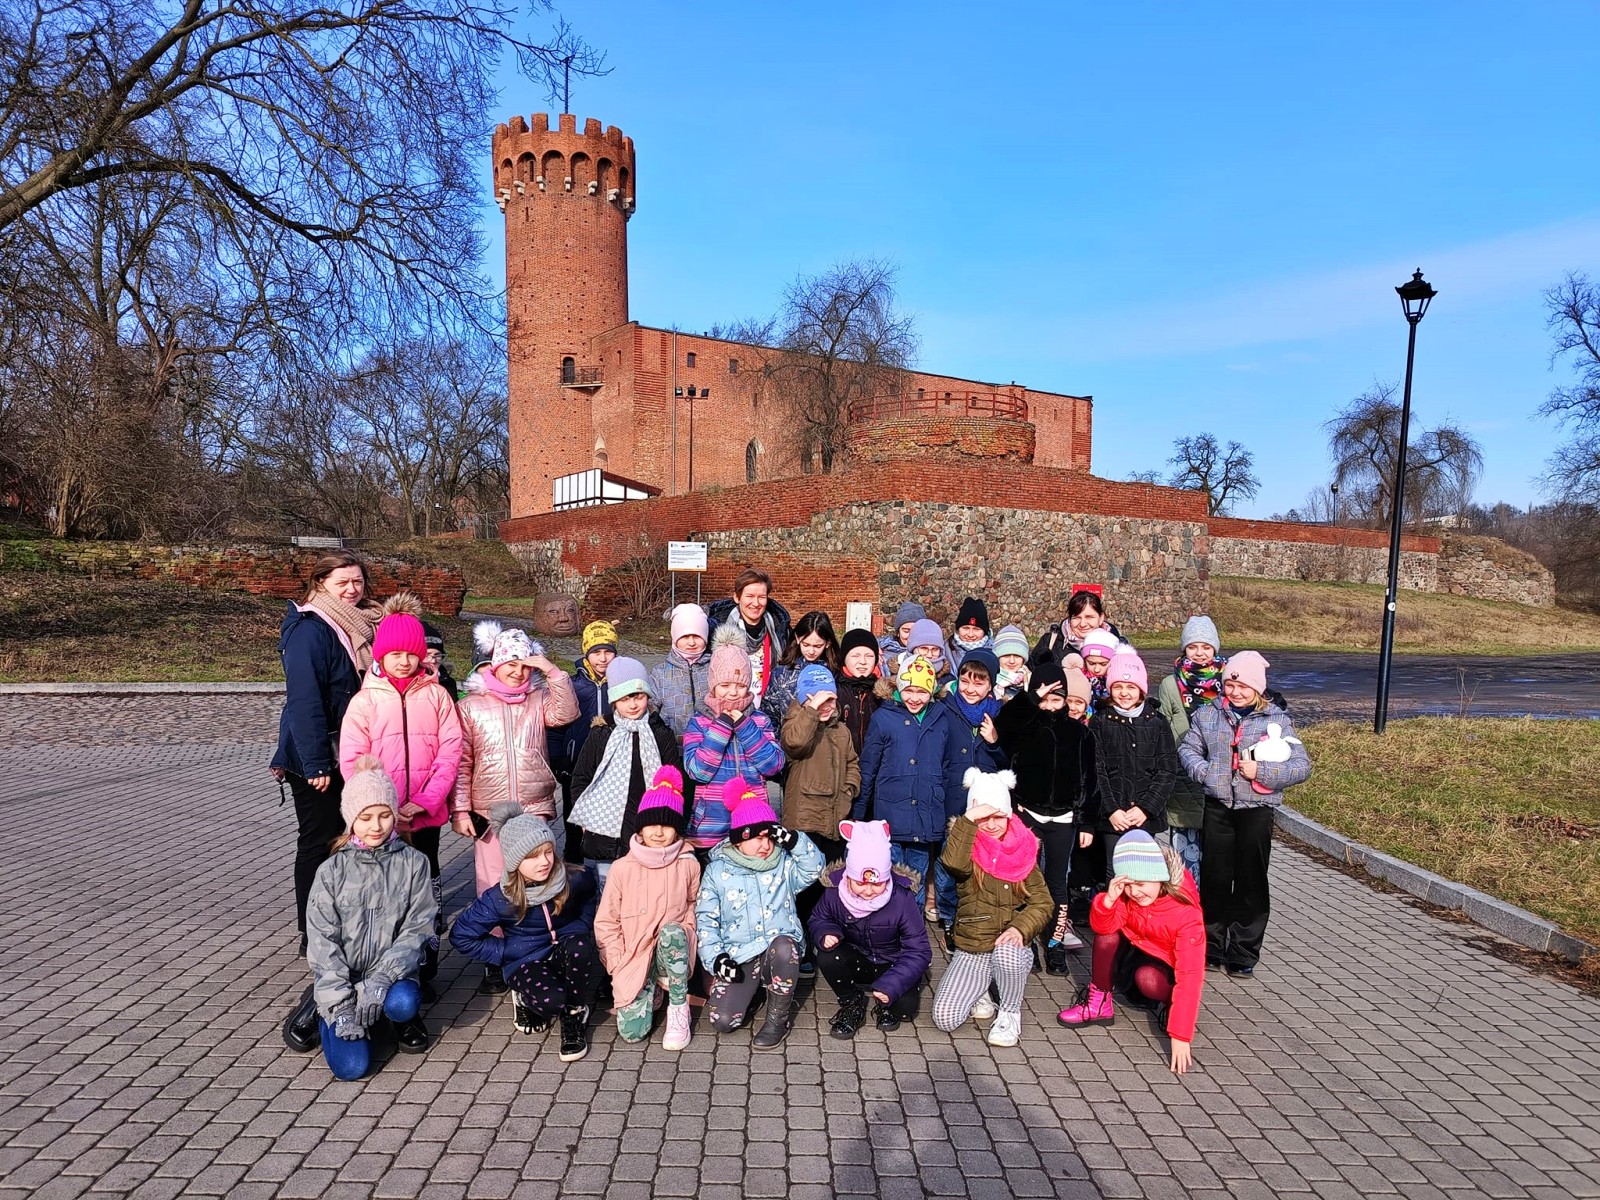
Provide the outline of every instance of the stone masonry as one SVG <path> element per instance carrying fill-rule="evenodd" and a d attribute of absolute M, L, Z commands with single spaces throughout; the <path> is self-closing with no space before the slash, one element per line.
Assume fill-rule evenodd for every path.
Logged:
<path fill-rule="evenodd" d="M 1535 558 L 1492 538 L 1451 535 L 1444 537 L 1437 570 L 1437 591 L 1486 599 L 1549 607 L 1555 604 L 1554 574 Z"/>
<path fill-rule="evenodd" d="M 1245 539 L 1213 536 L 1210 543 L 1210 571 L 1219 576 L 1323 582 L 1342 581 L 1383 585 L 1387 578 L 1387 550 L 1373 547 L 1293 541 Z M 1403 589 L 1438 592 L 1438 555 L 1421 551 L 1401 550 L 1400 585 Z"/>

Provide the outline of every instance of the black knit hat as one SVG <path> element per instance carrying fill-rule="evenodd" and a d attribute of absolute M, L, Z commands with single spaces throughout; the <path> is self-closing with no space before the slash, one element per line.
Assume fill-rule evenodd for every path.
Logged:
<path fill-rule="evenodd" d="M 429 622 L 423 621 L 424 641 L 427 649 L 445 651 L 445 638 L 441 631 Z"/>
<path fill-rule="evenodd" d="M 955 625 L 957 629 L 969 625 L 976 625 L 987 635 L 992 632 L 986 603 L 980 598 L 970 596 L 964 599 L 957 615 Z"/>
<path fill-rule="evenodd" d="M 1036 694 L 1045 686 L 1052 683 L 1060 684 L 1064 694 L 1065 690 L 1065 673 L 1060 663 L 1051 658 L 1033 668 L 1031 673 L 1030 684 L 1032 691 Z"/>
<path fill-rule="evenodd" d="M 872 650 L 875 656 L 879 651 L 879 643 L 869 630 L 858 628 L 853 628 L 844 634 L 841 644 L 841 662 L 854 648 L 866 648 Z"/>

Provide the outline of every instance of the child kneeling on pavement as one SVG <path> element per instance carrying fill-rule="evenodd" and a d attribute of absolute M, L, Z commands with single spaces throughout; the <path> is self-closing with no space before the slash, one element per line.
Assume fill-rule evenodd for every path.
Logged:
<path fill-rule="evenodd" d="M 567 1063 L 587 1055 L 587 1021 L 602 968 L 593 931 L 597 900 L 595 883 L 588 870 L 570 870 L 556 853 L 554 834 L 548 823 L 510 802 L 495 806 L 490 815 L 505 863 L 502 884 L 487 889 L 457 918 L 450 936 L 453 946 L 477 962 L 500 967 L 513 993 L 513 1024 L 522 1033 L 544 1032 L 559 1017 L 561 1029 L 559 1059 Z"/>
<path fill-rule="evenodd" d="M 422 1054 L 430 1041 L 419 1015 L 421 992 L 418 976 L 437 910 L 427 857 L 397 835 L 398 798 L 395 786 L 377 756 L 365 755 L 355 760 L 340 798 L 346 831 L 334 844 L 334 853 L 319 867 L 310 892 L 307 911 L 307 961 L 312 973 L 322 1049 L 332 1073 L 341 1080 L 359 1080 L 370 1067 L 370 1037 L 385 1019 L 393 1023 L 399 1050 Z"/>
<path fill-rule="evenodd" d="M 848 846 L 844 863 L 833 867 L 823 876 L 823 893 L 809 917 L 808 930 L 814 942 L 817 966 L 839 998 L 840 1008 L 831 1020 L 831 1036 L 841 1040 L 851 1040 L 866 1020 L 869 1000 L 873 1002 L 877 1029 L 891 1031 L 917 1015 L 932 955 L 924 917 L 917 895 L 922 882 L 915 872 L 904 866 L 892 867 L 888 822 L 841 822 L 838 828 Z"/>
<path fill-rule="evenodd" d="M 966 813 L 951 820 L 941 859 L 958 884 L 958 905 L 953 934 L 956 949 L 932 1001 L 934 1021 L 939 1030 L 952 1031 L 970 1017 L 978 1021 L 996 1015 L 987 993 L 992 982 L 1000 992 L 999 1012 L 986 1038 L 991 1046 L 1015 1046 L 1020 1039 L 1022 997 L 1032 964 L 1031 942 L 1048 926 L 1056 910 L 1038 864 L 1039 842 L 1012 809 L 1011 790 L 1016 781 L 1013 772 L 986 773 L 971 767 L 963 778 L 967 790 Z"/>
<path fill-rule="evenodd" d="M 805 834 L 782 827 L 763 795 L 745 783 L 732 807 L 730 836 L 712 848 L 695 907 L 700 959 L 714 979 L 705 1009 L 712 1028 L 719 1033 L 732 1032 L 745 1022 L 759 987 L 767 990 L 766 1019 L 753 1038 L 754 1049 L 763 1050 L 778 1048 L 792 1027 L 795 989 L 805 940 L 794 897 L 818 878 L 825 864 L 822 854 Z"/>
<path fill-rule="evenodd" d="M 687 988 L 695 954 L 695 909 L 701 874 L 699 863 L 683 837 L 686 818 L 682 773 L 670 764 L 656 770 L 650 789 L 643 793 L 637 808 L 637 832 L 630 838 L 627 853 L 613 863 L 595 921 L 595 932 L 602 958 L 611 977 L 620 1039 L 633 1043 L 649 1038 L 663 991 L 668 1003 L 663 1049 L 674 1051 L 685 1049 L 692 1037 Z"/>

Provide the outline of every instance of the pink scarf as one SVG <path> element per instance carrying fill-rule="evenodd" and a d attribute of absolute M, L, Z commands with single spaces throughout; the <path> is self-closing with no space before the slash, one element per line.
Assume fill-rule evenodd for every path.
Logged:
<path fill-rule="evenodd" d="M 486 690 L 508 704 L 521 704 L 525 702 L 533 681 L 533 675 L 519 688 L 513 688 L 499 679 L 487 665 L 479 670 Z"/>
<path fill-rule="evenodd" d="M 681 837 L 666 847 L 655 848 L 645 845 L 636 833 L 630 840 L 628 855 L 647 868 L 657 869 L 669 866 L 677 860 L 683 852 L 686 843 Z"/>
<path fill-rule="evenodd" d="M 973 862 L 986 873 L 1009 883 L 1021 883 L 1036 867 L 1039 847 L 1038 838 L 1013 814 L 1002 838 L 996 839 L 979 830 L 976 834 L 973 847 Z"/>
<path fill-rule="evenodd" d="M 863 918 L 885 906 L 891 898 L 895 884 L 892 878 L 878 896 L 870 899 L 859 896 L 852 890 L 848 876 L 841 876 L 838 886 L 839 898 L 846 909 L 856 918 Z"/>

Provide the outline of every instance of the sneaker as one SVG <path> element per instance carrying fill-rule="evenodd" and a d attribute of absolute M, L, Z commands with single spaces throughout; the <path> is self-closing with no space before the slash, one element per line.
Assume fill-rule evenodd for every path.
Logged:
<path fill-rule="evenodd" d="M 814 982 L 816 974 L 816 968 L 814 962 L 808 959 L 802 959 L 799 965 L 798 972 L 798 977 L 800 982 Z"/>
<path fill-rule="evenodd" d="M 1061 976 L 1070 975 L 1067 947 L 1053 941 L 1046 944 L 1044 955 L 1044 959 L 1046 974 Z"/>
<path fill-rule="evenodd" d="M 899 1028 L 902 1023 L 901 1019 L 893 1013 L 892 1008 L 879 1003 L 874 1005 L 875 1026 L 879 1031 L 891 1032 Z"/>
<path fill-rule="evenodd" d="M 1057 1013 L 1058 1024 L 1072 1029 L 1092 1025 L 1110 1025 L 1114 1023 L 1115 1009 L 1111 994 L 1090 984 L 1079 991 L 1074 1005 Z"/>
<path fill-rule="evenodd" d="M 509 989 L 501 967 L 497 965 L 487 965 L 484 970 L 484 976 L 478 986 L 478 994 L 493 995 L 503 994 Z"/>
<path fill-rule="evenodd" d="M 689 1004 L 669 1004 L 667 1011 L 663 1049 L 669 1051 L 681 1051 L 687 1047 L 691 1039 L 691 1025 Z"/>
<path fill-rule="evenodd" d="M 947 953 L 954 954 L 956 951 L 956 946 L 953 934 L 953 927 L 949 926 L 945 926 L 943 932 L 944 945 Z"/>
<path fill-rule="evenodd" d="M 589 1011 L 587 1006 L 565 1009 L 560 1017 L 561 1035 L 559 1058 L 560 1062 L 572 1062 L 583 1058 L 588 1054 L 587 1026 Z"/>
<path fill-rule="evenodd" d="M 394 1034 L 399 1052 L 406 1054 L 421 1054 L 427 1051 L 431 1043 L 431 1039 L 420 1017 L 404 1022 L 394 1022 Z"/>
<path fill-rule="evenodd" d="M 525 1004 L 520 995 L 513 995 L 513 1023 L 516 1030 L 525 1035 L 536 1033 L 540 1024 L 538 1012 L 530 1006 Z M 543 1022 L 544 1029 L 550 1028 L 548 1019 Z"/>
<path fill-rule="evenodd" d="M 1021 1012 L 1000 1012 L 996 1018 L 987 1035 L 986 1040 L 990 1045 L 998 1047 L 1015 1047 L 1020 1040 L 1021 1024 Z"/>
<path fill-rule="evenodd" d="M 927 922 L 931 924 L 937 925 L 941 924 L 936 902 L 929 900 L 925 906 L 924 914 Z"/>
<path fill-rule="evenodd" d="M 1069 951 L 1083 948 L 1084 942 L 1076 933 L 1070 920 L 1070 905 L 1058 905 L 1057 910 L 1057 919 L 1048 941 L 1048 947 L 1058 947 Z"/>
<path fill-rule="evenodd" d="M 868 1004 L 867 995 L 859 992 L 841 1000 L 839 1009 L 833 1017 L 830 1024 L 830 1035 L 837 1040 L 847 1041 L 853 1039 L 866 1019 Z"/>
<path fill-rule="evenodd" d="M 974 1005 L 970 1014 L 971 1019 L 975 1021 L 987 1021 L 996 1017 L 997 1007 L 988 994 L 984 994 Z"/>
<path fill-rule="evenodd" d="M 1232 965 L 1226 965 L 1226 972 L 1229 976 L 1236 977 L 1249 978 L 1253 977 L 1254 971 L 1254 966 Z"/>

